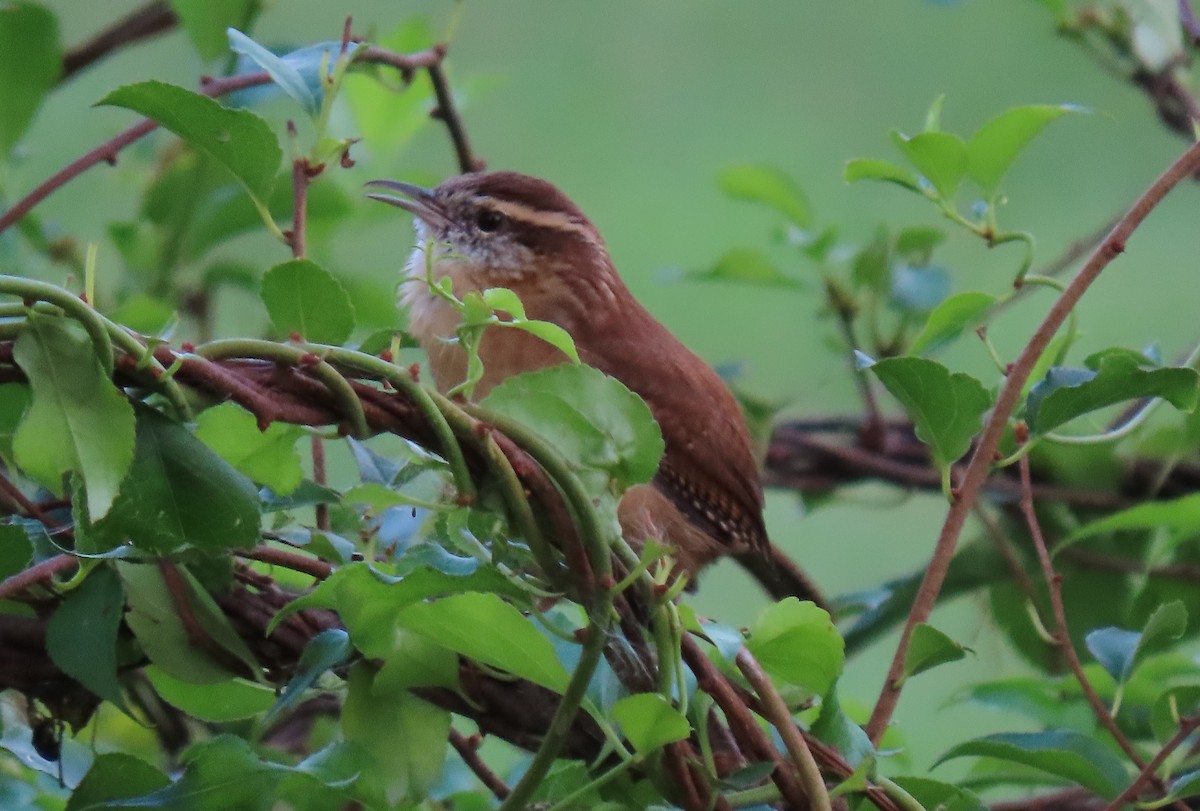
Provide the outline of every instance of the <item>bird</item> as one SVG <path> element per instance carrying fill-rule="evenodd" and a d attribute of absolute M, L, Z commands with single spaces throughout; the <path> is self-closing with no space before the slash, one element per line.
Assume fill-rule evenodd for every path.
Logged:
<path fill-rule="evenodd" d="M 637 544 L 651 537 L 672 550 L 675 564 L 693 582 L 702 569 L 724 555 L 732 556 L 776 599 L 793 596 L 823 604 L 819 591 L 798 566 L 769 542 L 763 515 L 764 498 L 751 438 L 737 400 L 713 368 L 676 338 L 633 295 L 616 270 L 600 232 L 569 197 L 549 181 L 508 170 L 455 175 L 432 189 L 396 180 L 368 181 L 369 197 L 412 213 L 418 241 L 406 265 L 407 278 L 424 283 L 430 267 L 435 279 L 451 278 L 456 296 L 497 287 L 509 288 L 520 298 L 528 318 L 554 323 L 572 336 L 580 361 L 620 381 L 645 401 L 661 429 L 666 448 L 652 481 L 631 487 L 621 497 L 617 512 L 624 537 Z M 425 283 L 401 284 L 400 302 L 409 309 L 409 330 L 426 352 L 435 386 L 444 393 L 463 383 L 467 374 L 467 353 L 455 338 L 461 314 Z M 472 394 L 480 399 L 509 376 L 569 362 L 561 349 L 524 331 L 493 328 L 485 331 L 478 348 L 484 371 Z M 440 245 L 432 261 L 426 250 Z"/>

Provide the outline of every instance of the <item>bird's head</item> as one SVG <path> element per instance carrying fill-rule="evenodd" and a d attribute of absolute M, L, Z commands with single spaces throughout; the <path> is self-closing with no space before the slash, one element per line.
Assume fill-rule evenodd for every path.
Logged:
<path fill-rule="evenodd" d="M 366 185 L 375 190 L 367 196 L 413 213 L 423 253 L 449 265 L 434 274 L 440 276 L 457 269 L 465 276 L 488 286 L 510 286 L 550 274 L 565 275 L 607 264 L 607 255 L 598 232 L 584 214 L 565 194 L 547 181 L 514 172 L 471 173 L 454 177 L 431 189 L 399 181 L 375 180 Z"/>

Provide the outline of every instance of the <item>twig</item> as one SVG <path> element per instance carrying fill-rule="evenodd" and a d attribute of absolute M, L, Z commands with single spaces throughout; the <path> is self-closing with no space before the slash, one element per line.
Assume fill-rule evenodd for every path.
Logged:
<path fill-rule="evenodd" d="M 449 741 L 467 766 L 492 793 L 496 798 L 502 801 L 507 798 L 510 792 L 508 787 L 487 765 L 479 756 L 474 738 L 468 739 L 452 727 L 449 732 Z"/>
<path fill-rule="evenodd" d="M 48 516 L 39 506 L 27 498 L 11 481 L 4 473 L 0 471 L 0 492 L 12 502 L 15 506 L 24 511 L 26 515 L 35 519 L 48 529 L 58 529 L 61 525 Z"/>
<path fill-rule="evenodd" d="M 725 677 L 712 663 L 690 635 L 684 634 L 681 640 L 682 657 L 697 678 L 698 688 L 709 694 L 725 715 L 731 733 L 748 760 L 774 763 L 775 767 L 770 777 L 791 809 L 808 809 L 804 789 L 790 765 L 780 754 L 751 716 L 751 712 Z"/>
<path fill-rule="evenodd" d="M 776 729 L 797 769 L 809 802 L 806 807 L 818 811 L 831 811 L 830 797 L 823 778 L 810 750 L 796 725 L 788 708 L 767 675 L 747 649 L 743 648 L 736 656 L 737 666 L 758 695 L 765 718 Z"/>
<path fill-rule="evenodd" d="M 434 116 L 446 125 L 454 147 L 459 168 L 462 173 L 468 173 L 480 171 L 485 167 L 485 163 L 473 155 L 464 126 L 453 99 L 443 68 L 443 60 L 428 66 L 428 71 L 438 104 L 433 112 Z M 446 45 L 439 45 L 434 48 L 444 57 Z"/>
<path fill-rule="evenodd" d="M 60 574 L 64 574 L 78 568 L 78 558 L 68 554 L 61 554 L 39 563 L 0 581 L 0 600 L 7 600 L 12 599 L 22 594 L 33 586 L 47 581 Z"/>
<path fill-rule="evenodd" d="M 255 560 L 309 575 L 318 580 L 325 580 L 333 573 L 334 568 L 331 564 L 315 558 L 268 546 L 260 546 L 247 550 L 238 550 L 234 553 L 243 559 Z"/>
<path fill-rule="evenodd" d="M 1200 144 L 1194 144 L 1154 181 L 1094 252 L 1056 301 L 1010 369 L 992 412 L 955 492 L 955 499 L 947 515 L 925 576 L 919 588 L 867 728 L 871 741 L 879 743 L 899 700 L 904 663 L 914 628 L 930 616 L 947 573 L 966 519 L 989 472 L 1001 438 L 1035 364 L 1079 300 L 1108 264 L 1125 250 L 1126 242 L 1146 217 L 1179 182 L 1200 170 Z"/>
<path fill-rule="evenodd" d="M 178 18 L 165 0 L 155 0 L 132 12 L 89 39 L 67 50 L 63 56 L 63 70 L 59 79 L 60 83 L 68 80 L 80 71 L 126 45 L 151 38 L 174 28 L 178 22 Z"/>
<path fill-rule="evenodd" d="M 1071 641 L 1067 619 L 1061 591 L 1062 576 L 1054 570 L 1042 530 L 1035 511 L 1032 492 L 1028 487 L 1031 478 L 1028 457 L 1024 455 L 1019 461 L 1021 480 L 1025 488 L 1019 506 L 1028 527 L 1049 592 L 1051 607 L 1055 621 L 1055 627 L 1052 633 L 1097 719 L 1108 730 L 1124 753 L 1140 768 L 1145 768 L 1145 761 L 1117 725 L 1113 717 L 1083 671 L 1083 666 Z"/>
<path fill-rule="evenodd" d="M 1128 803 L 1132 802 L 1142 787 L 1148 782 L 1155 778 L 1155 773 L 1169 755 L 1185 742 L 1190 735 L 1200 726 L 1200 715 L 1195 715 L 1181 720 L 1177 732 L 1143 768 L 1127 788 L 1104 809 L 1104 811 L 1117 811 Z"/>

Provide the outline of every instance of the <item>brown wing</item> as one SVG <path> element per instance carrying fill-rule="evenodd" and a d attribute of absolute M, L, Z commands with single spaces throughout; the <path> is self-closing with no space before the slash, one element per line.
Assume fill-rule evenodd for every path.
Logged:
<path fill-rule="evenodd" d="M 646 401 L 663 431 L 666 449 L 654 482 L 688 518 L 734 552 L 767 549 L 768 543 L 762 516 L 763 499 L 758 469 L 740 407 L 722 380 L 703 360 L 689 350 L 627 293 L 621 290 L 620 323 L 589 325 L 575 335 L 582 359 L 625 383 Z"/>

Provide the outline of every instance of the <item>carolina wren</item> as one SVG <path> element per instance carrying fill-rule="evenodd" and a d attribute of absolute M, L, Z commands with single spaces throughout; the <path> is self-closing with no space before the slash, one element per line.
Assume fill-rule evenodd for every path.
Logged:
<path fill-rule="evenodd" d="M 666 450 L 652 483 L 633 487 L 623 495 L 618 512 L 625 537 L 639 543 L 650 536 L 674 548 L 677 564 L 692 576 L 720 555 L 734 555 L 777 598 L 791 594 L 816 600 L 816 591 L 789 560 L 772 552 L 763 521 L 763 495 L 750 438 L 738 404 L 713 369 L 681 343 L 634 298 L 616 272 L 599 232 L 566 194 L 548 182 L 510 171 L 460 175 L 432 189 L 384 179 L 366 184 L 402 195 L 372 193 L 368 196 L 412 212 L 420 243 L 408 261 L 407 274 L 423 282 L 429 266 L 425 251 L 441 246 L 431 265 L 434 278 L 451 277 L 456 295 L 494 287 L 508 287 L 520 297 L 529 318 L 552 322 L 571 334 L 582 361 L 621 381 L 645 400 L 662 430 Z M 454 339 L 459 322 L 457 310 L 422 283 L 402 285 L 401 300 L 410 309 L 410 329 L 427 352 L 435 384 L 444 392 L 465 380 L 467 355 Z M 480 398 L 508 376 L 566 362 L 566 356 L 554 346 L 520 330 L 486 330 L 478 347 L 485 374 L 474 390 Z"/>

